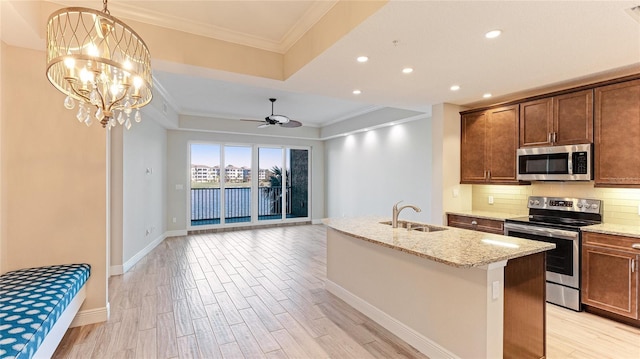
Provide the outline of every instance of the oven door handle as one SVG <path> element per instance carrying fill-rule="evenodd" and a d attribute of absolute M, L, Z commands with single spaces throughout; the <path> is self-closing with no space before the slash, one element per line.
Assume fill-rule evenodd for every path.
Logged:
<path fill-rule="evenodd" d="M 576 240 L 580 237 L 578 232 L 557 229 L 551 228 L 544 228 L 535 226 L 531 226 L 508 223 L 507 222 L 504 226 L 506 234 L 510 230 L 517 230 L 521 232 L 534 234 L 547 237 L 551 237 L 570 240 Z"/>

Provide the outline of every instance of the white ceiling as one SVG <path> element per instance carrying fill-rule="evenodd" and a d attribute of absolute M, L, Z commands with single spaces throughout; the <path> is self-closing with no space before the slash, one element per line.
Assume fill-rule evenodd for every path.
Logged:
<path fill-rule="evenodd" d="M 308 126 L 322 126 L 384 106 L 430 112 L 431 105 L 442 103 L 467 104 L 482 100 L 482 93 L 491 92 L 494 97 L 545 86 L 616 69 L 640 64 L 640 24 L 624 11 L 640 4 L 640 0 L 622 1 L 402 1 L 392 0 L 360 25 L 285 81 L 279 81 L 158 61 L 154 62 L 154 77 L 174 100 L 175 108 L 182 113 L 234 119 L 245 118 L 262 118 L 271 112 L 268 97 L 278 97 L 274 111 L 301 121 Z M 112 1 L 108 3 L 111 14 L 124 19 L 128 18 L 283 53 L 314 23 L 334 5 L 334 1 Z M 12 35 L 7 33 L 7 17 L 3 11 L 2 40 L 12 44 Z M 484 39 L 484 32 L 500 28 L 504 35 L 494 40 Z M 359 55 L 369 55 L 370 61 L 362 65 L 354 60 Z M 82 1 L 83 6 L 101 8 L 101 2 Z M 414 67 L 414 73 L 407 75 L 400 73 L 404 66 Z M 456 93 L 448 90 L 453 83 L 462 86 Z M 356 88 L 363 91 L 358 97 L 350 93 Z M 55 2 L 78 5 L 72 1 Z"/>

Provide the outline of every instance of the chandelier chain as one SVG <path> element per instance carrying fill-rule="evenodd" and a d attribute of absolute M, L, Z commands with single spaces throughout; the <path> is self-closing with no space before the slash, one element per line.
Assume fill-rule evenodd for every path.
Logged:
<path fill-rule="evenodd" d="M 103 10 L 102 12 L 107 14 L 110 15 L 110 12 L 107 7 L 108 5 L 108 0 L 103 0 Z"/>

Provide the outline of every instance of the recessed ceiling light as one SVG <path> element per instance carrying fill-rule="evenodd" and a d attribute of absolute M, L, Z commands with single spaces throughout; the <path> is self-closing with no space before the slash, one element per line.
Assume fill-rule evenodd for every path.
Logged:
<path fill-rule="evenodd" d="M 492 97 L 492 94 L 490 93 L 486 93 L 482 96 L 485 98 L 489 98 Z"/>
<path fill-rule="evenodd" d="M 502 32 L 503 31 L 495 29 L 497 30 L 492 30 L 486 33 L 485 36 L 486 38 L 491 39 L 496 38 L 501 35 Z"/>
<path fill-rule="evenodd" d="M 402 72 L 406 74 L 412 73 L 413 72 L 413 68 L 407 67 L 403 69 Z"/>
<path fill-rule="evenodd" d="M 355 91 L 354 89 L 352 93 L 355 95 L 357 95 L 361 94 L 361 90 L 356 89 Z"/>
<path fill-rule="evenodd" d="M 461 88 L 460 87 L 459 85 L 454 85 L 450 87 L 450 90 L 453 91 L 457 91 Z"/>
<path fill-rule="evenodd" d="M 358 58 L 357 56 L 357 61 L 361 63 L 367 62 L 369 58 L 366 56 L 359 56 Z"/>

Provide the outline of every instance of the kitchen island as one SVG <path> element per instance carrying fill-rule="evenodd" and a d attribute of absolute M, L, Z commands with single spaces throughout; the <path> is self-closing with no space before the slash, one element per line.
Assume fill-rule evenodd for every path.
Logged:
<path fill-rule="evenodd" d="M 395 334 L 428 356 L 436 358 L 539 358 L 545 356 L 544 329 L 545 285 L 545 251 L 554 248 L 553 244 L 460 229 L 449 227 L 417 226 L 437 231 L 426 232 L 404 228 L 393 228 L 381 218 L 324 219 L 327 226 L 327 289 Z"/>

